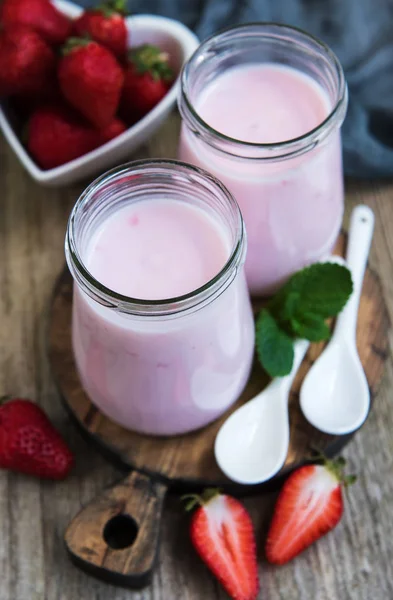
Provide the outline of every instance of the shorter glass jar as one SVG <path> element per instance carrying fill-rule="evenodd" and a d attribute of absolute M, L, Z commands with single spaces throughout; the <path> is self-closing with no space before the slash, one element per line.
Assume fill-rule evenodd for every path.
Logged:
<path fill-rule="evenodd" d="M 203 42 L 185 66 L 182 73 L 179 109 L 183 119 L 179 147 L 179 158 L 206 169 L 225 184 L 238 202 L 246 225 L 248 240 L 246 275 L 251 294 L 268 295 L 277 289 L 293 272 L 327 255 L 334 245 L 342 222 L 344 203 L 340 129 L 347 109 L 347 90 L 342 68 L 337 58 L 326 45 L 299 29 L 272 23 L 254 23 L 228 29 Z M 319 126 L 297 138 L 277 143 L 259 144 L 236 140 L 221 133 L 205 122 L 198 113 L 198 99 L 220 75 L 236 67 L 265 63 L 288 66 L 306 75 L 319 85 L 329 102 L 329 114 Z"/>
<path fill-rule="evenodd" d="M 169 435 L 184 433 L 203 426 L 220 416 L 240 395 L 247 381 L 252 363 L 254 344 L 254 322 L 243 268 L 246 251 L 246 235 L 240 210 L 234 199 L 221 183 L 201 170 L 179 162 L 156 160 L 130 163 L 107 173 L 91 184 L 78 200 L 70 216 L 65 245 L 67 262 L 74 279 L 73 326 L 73 346 L 76 363 L 84 389 L 97 407 L 110 418 L 127 428 L 148 434 Z M 223 269 L 202 287 L 182 297 L 152 301 L 136 299 L 121 295 L 107 288 L 93 277 L 86 266 L 86 253 L 92 234 L 113 213 L 127 204 L 159 198 L 177 199 L 199 207 L 219 220 L 230 244 L 230 255 Z"/>

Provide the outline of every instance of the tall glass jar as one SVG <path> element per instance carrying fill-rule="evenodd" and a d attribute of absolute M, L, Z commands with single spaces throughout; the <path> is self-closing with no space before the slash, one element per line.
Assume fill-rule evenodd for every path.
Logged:
<path fill-rule="evenodd" d="M 272 292 L 293 272 L 329 253 L 335 243 L 342 221 L 344 201 L 340 130 L 347 109 L 347 90 L 342 68 L 337 58 L 326 45 L 298 29 L 271 23 L 241 25 L 227 30 L 203 42 L 183 69 L 179 101 L 182 123 L 179 151 L 180 159 L 206 169 L 224 183 L 235 197 L 241 209 L 247 230 L 248 244 L 246 274 L 251 294 L 266 295 Z M 262 63 L 289 66 L 312 78 L 328 97 L 329 109 L 327 117 L 314 129 L 297 138 L 275 143 L 247 143 L 224 135 L 205 122 L 198 113 L 198 100 L 209 84 L 234 67 Z"/>
<path fill-rule="evenodd" d="M 66 258 L 74 280 L 73 323 L 73 346 L 76 363 L 85 391 L 102 412 L 124 427 L 148 434 L 170 435 L 183 433 L 203 426 L 218 417 L 238 398 L 246 383 L 252 362 L 254 343 L 254 322 L 243 268 L 246 251 L 246 235 L 240 210 L 234 199 L 221 183 L 201 170 L 179 162 L 156 160 L 130 163 L 107 173 L 92 183 L 80 197 L 71 214 L 66 235 Z M 153 301 L 126 297 L 108 288 L 93 277 L 86 265 L 89 243 L 98 226 L 102 227 L 108 217 L 127 204 L 164 198 L 174 199 L 197 206 L 220 222 L 229 243 L 230 251 L 228 259 L 222 270 L 203 286 L 183 296 Z"/>

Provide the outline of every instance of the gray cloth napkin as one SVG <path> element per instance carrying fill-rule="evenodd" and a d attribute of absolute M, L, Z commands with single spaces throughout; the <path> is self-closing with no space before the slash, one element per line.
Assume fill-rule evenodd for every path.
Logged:
<path fill-rule="evenodd" d="M 347 78 L 350 96 L 348 113 L 343 128 L 344 166 L 347 175 L 359 177 L 393 177 L 393 0 L 131 0 L 130 5 L 133 13 L 153 13 L 181 20 L 197 33 L 201 40 L 220 29 L 232 24 L 256 21 L 272 21 L 298 26 L 323 40 L 335 51 L 343 65 Z M 81 5 L 88 6 L 98 3 L 91 0 L 78 0 Z"/>

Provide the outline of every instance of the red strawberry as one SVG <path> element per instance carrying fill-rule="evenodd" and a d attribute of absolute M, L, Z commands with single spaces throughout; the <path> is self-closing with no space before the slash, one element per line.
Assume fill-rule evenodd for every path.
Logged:
<path fill-rule="evenodd" d="M 98 131 L 71 109 L 57 104 L 56 106 L 45 106 L 36 110 L 31 117 L 28 127 L 28 139 L 27 146 L 29 151 L 38 164 L 45 169 L 54 168 L 77 158 L 93 150 L 103 142 Z"/>
<path fill-rule="evenodd" d="M 220 582 L 229 595 L 235 600 L 253 600 L 257 598 L 259 587 L 257 568 L 255 538 L 251 519 L 245 508 L 239 501 L 228 495 L 222 495 L 214 490 L 206 490 L 202 497 L 196 496 L 185 496 L 192 499 L 186 509 L 191 509 L 196 505 L 200 505 L 194 513 L 192 517 L 190 532 L 192 542 L 199 555 Z"/>
<path fill-rule="evenodd" d="M 128 66 L 125 73 L 125 78 L 121 101 L 120 111 L 122 116 L 127 123 L 132 124 L 139 120 L 151 110 L 166 94 L 173 80 L 173 72 L 168 63 L 168 55 L 155 46 L 145 44 L 130 51 L 128 59 Z"/>
<path fill-rule="evenodd" d="M 41 93 L 50 83 L 54 79 L 55 67 L 55 57 L 53 51 L 40 37 L 37 33 L 22 26 L 14 26 L 0 34 L 0 96 L 21 95 L 28 95 Z"/>
<path fill-rule="evenodd" d="M 266 556 L 268 561 L 275 564 L 284 564 L 299 554 L 314 542 L 334 528 L 339 522 L 343 513 L 343 502 L 342 487 L 350 484 L 355 480 L 354 476 L 343 476 L 344 459 L 340 458 L 336 461 L 325 461 L 325 465 L 307 465 L 296 470 L 286 481 L 278 497 L 266 544 Z"/>
<path fill-rule="evenodd" d="M 125 0 L 109 0 L 97 8 L 85 11 L 74 23 L 73 32 L 78 37 L 89 36 L 94 40 L 104 46 L 121 59 L 125 56 L 127 49 L 128 33 L 124 17 L 126 13 L 125 4 Z"/>
<path fill-rule="evenodd" d="M 107 49 L 95 42 L 78 38 L 70 38 L 64 50 L 65 55 L 60 61 L 58 69 L 58 76 L 61 89 L 67 101 L 99 129 L 108 126 L 116 114 L 124 79 L 123 71 L 115 58 Z"/>
<path fill-rule="evenodd" d="M 113 139 L 121 134 L 126 131 L 126 127 L 124 123 L 118 118 L 114 118 L 108 126 L 100 131 L 100 136 L 103 144 Z"/>
<path fill-rule="evenodd" d="M 74 463 L 74 458 L 61 436 L 55 429 L 41 408 L 29 400 L 21 399 L 13 399 L 4 403 L 0 408 L 0 467 L 25 473 L 42 478 L 55 479 L 62 479 L 67 476 Z"/>
<path fill-rule="evenodd" d="M 72 26 L 70 19 L 56 9 L 54 5 L 48 0 L 4 0 L 0 12 L 0 22 L 7 28 L 14 24 L 19 24 L 27 26 L 31 28 L 41 35 L 48 43 L 55 44 L 62 44 L 70 34 Z"/>

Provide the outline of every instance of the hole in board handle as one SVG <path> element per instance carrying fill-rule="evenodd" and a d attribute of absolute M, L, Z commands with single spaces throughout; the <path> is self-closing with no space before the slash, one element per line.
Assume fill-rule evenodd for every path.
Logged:
<path fill-rule="evenodd" d="M 111 518 L 106 524 L 103 531 L 103 538 L 109 547 L 116 550 L 130 547 L 135 541 L 138 534 L 138 526 L 134 519 L 130 516 L 125 514 L 120 514 Z"/>

